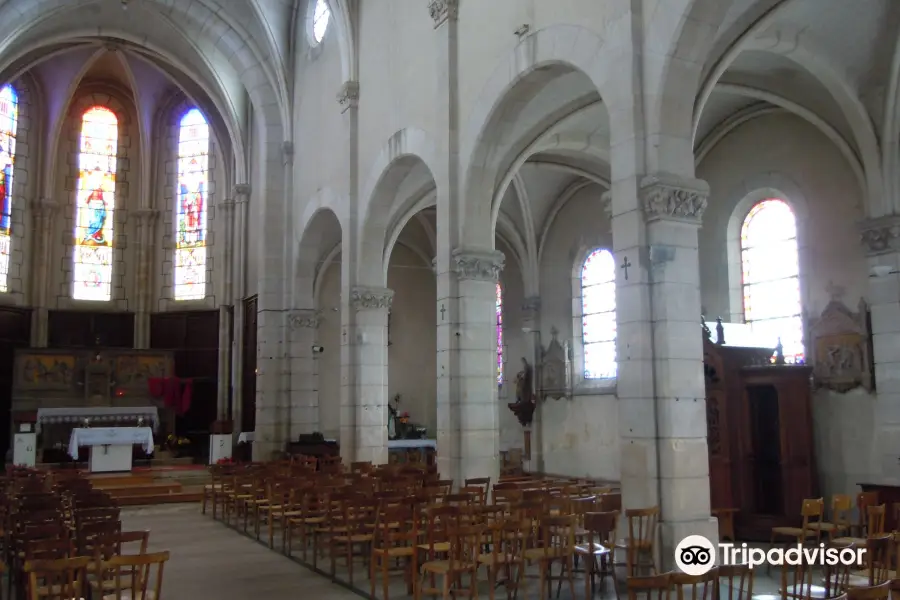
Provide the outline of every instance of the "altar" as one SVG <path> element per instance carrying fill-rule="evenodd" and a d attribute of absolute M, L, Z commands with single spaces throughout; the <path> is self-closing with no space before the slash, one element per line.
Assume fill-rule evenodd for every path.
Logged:
<path fill-rule="evenodd" d="M 152 453 L 154 445 L 152 428 L 148 427 L 103 427 L 99 428 L 74 428 L 71 433 L 68 451 L 70 457 L 77 461 L 80 447 L 90 446 L 90 473 L 131 471 L 132 465 L 132 445 L 140 445 L 147 454 Z"/>
<path fill-rule="evenodd" d="M 389 463 L 394 464 L 413 463 L 417 463 L 430 465 L 434 464 L 437 445 L 436 440 L 430 439 L 394 439 L 387 442 Z"/>

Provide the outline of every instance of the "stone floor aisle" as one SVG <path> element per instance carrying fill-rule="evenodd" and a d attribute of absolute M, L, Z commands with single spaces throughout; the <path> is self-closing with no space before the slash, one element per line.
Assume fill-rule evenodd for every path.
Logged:
<path fill-rule="evenodd" d="M 165 569 L 162 597 L 166 600 L 195 600 L 199 598 L 230 600 L 251 600 L 259 597 L 268 600 L 295 600 L 300 597 L 322 600 L 359 600 L 359 596 L 337 585 L 273 551 L 207 517 L 201 515 L 197 504 L 122 509 L 123 530 L 150 529 L 150 551 L 171 550 L 171 558 Z"/>

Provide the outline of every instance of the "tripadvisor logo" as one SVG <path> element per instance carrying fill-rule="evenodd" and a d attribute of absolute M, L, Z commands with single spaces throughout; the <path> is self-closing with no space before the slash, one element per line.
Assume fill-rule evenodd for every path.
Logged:
<path fill-rule="evenodd" d="M 730 543 L 714 544 L 704 536 L 692 535 L 686 537 L 676 546 L 674 559 L 677 567 L 687 575 L 698 576 L 707 573 L 717 564 L 726 565 L 746 565 L 752 568 L 766 564 L 774 566 L 790 565 L 794 566 L 803 564 L 819 566 L 854 565 L 864 563 L 866 548 L 828 548 L 822 543 L 814 547 L 805 547 L 799 544 L 788 548 L 773 548 L 768 550 L 750 547 L 745 543 L 738 545 Z"/>

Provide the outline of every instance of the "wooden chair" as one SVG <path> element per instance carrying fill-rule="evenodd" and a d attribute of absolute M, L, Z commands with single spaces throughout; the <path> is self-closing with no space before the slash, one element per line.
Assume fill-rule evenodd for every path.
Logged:
<path fill-rule="evenodd" d="M 659 506 L 641 509 L 627 509 L 625 513 L 628 529 L 628 537 L 617 541 L 615 547 L 616 552 L 620 550 L 625 552 L 626 558 L 625 563 L 615 562 L 616 565 L 626 566 L 626 573 L 628 577 L 635 576 L 641 566 L 648 568 L 651 574 L 658 573 L 655 556 L 655 547 L 659 514 Z"/>
<path fill-rule="evenodd" d="M 416 548 L 419 536 L 417 511 L 412 503 L 407 503 L 394 506 L 385 506 L 379 511 L 375 525 L 372 543 L 372 555 L 370 561 L 370 595 L 374 600 L 378 572 L 381 576 L 383 593 L 382 600 L 389 600 L 389 567 L 392 561 L 403 560 L 403 573 L 408 589 L 408 593 L 412 592 L 413 581 L 417 568 L 415 564 Z"/>
<path fill-rule="evenodd" d="M 125 555 L 113 556 L 102 564 L 104 596 L 102 600 L 160 600 L 161 594 L 164 566 L 171 556 L 168 551 L 135 555 Z"/>
<path fill-rule="evenodd" d="M 677 572 L 671 573 L 671 582 L 675 589 L 677 600 L 719 600 L 719 569 L 714 568 L 702 575 L 689 575 L 685 573 Z M 689 595 L 684 592 L 689 590 Z"/>
<path fill-rule="evenodd" d="M 884 525 L 886 508 L 884 504 L 878 505 L 871 504 L 867 505 L 864 504 L 861 510 L 865 513 L 866 524 L 865 528 L 860 528 L 864 533 L 865 537 L 851 537 L 845 536 L 839 537 L 833 540 L 835 544 L 842 544 L 844 545 L 853 544 L 863 547 L 866 543 L 866 538 L 884 534 Z"/>
<path fill-rule="evenodd" d="M 897 553 L 893 534 L 888 534 L 871 536 L 865 542 L 865 559 L 866 569 L 859 571 L 852 571 L 848 582 L 847 589 L 866 587 L 870 587 L 881 584 L 896 577 L 896 567 L 893 560 Z M 856 545 L 850 545 L 849 548 L 856 548 Z"/>
<path fill-rule="evenodd" d="M 602 586 L 607 576 L 611 576 L 614 590 L 618 600 L 619 595 L 616 583 L 612 555 L 616 538 L 616 530 L 619 514 L 616 510 L 611 512 L 588 512 L 583 515 L 583 530 L 581 543 L 575 546 L 575 554 L 584 561 L 585 569 L 585 599 L 592 597 L 596 589 L 595 576 L 600 575 L 600 585 Z"/>
<path fill-rule="evenodd" d="M 495 589 L 500 585 L 505 586 L 508 599 L 514 591 L 518 592 L 517 583 L 524 563 L 523 554 L 525 538 L 521 522 L 514 519 L 497 519 L 490 525 L 487 549 L 483 548 L 477 559 L 480 566 L 487 568 L 488 580 L 489 600 L 495 600 Z M 498 575 L 501 571 L 505 574 L 503 579 L 498 579 Z M 513 566 L 517 570 L 513 576 Z"/>
<path fill-rule="evenodd" d="M 891 593 L 891 582 L 887 581 L 886 582 L 872 586 L 847 589 L 847 596 L 848 600 L 888 600 Z"/>
<path fill-rule="evenodd" d="M 421 565 L 416 576 L 417 581 L 414 587 L 414 597 L 418 600 L 423 592 L 433 595 L 443 592 L 435 587 L 435 577 L 438 573 L 434 570 L 426 571 L 424 565 L 428 563 L 436 563 L 448 556 L 451 548 L 450 532 L 459 530 L 461 521 L 460 511 L 458 507 L 446 505 L 436 505 L 426 509 L 425 517 L 425 543 L 419 544 L 416 548 L 417 554 L 424 554 L 425 558 L 420 562 L 417 555 L 416 564 Z M 430 587 L 425 590 L 422 589 L 422 581 L 418 579 L 421 572 L 422 580 L 428 573 Z"/>
<path fill-rule="evenodd" d="M 870 491 L 872 492 L 861 492 L 856 495 L 857 517 L 857 522 L 854 527 L 855 531 L 850 533 L 855 537 L 864 539 L 867 536 L 868 514 L 867 508 L 878 504 L 878 492 Z"/>
<path fill-rule="evenodd" d="M 441 588 L 422 589 L 421 582 L 416 586 L 415 595 L 416 600 L 424 593 L 431 595 L 441 594 L 443 600 L 453 597 L 466 596 L 473 599 L 478 597 L 477 584 L 478 556 L 484 539 L 485 529 L 478 525 L 464 525 L 457 521 L 455 525 L 451 525 L 447 531 L 449 550 L 445 559 L 427 561 L 420 566 L 423 581 L 426 575 L 441 577 Z M 468 587 L 463 587 L 463 576 L 468 577 Z"/>
<path fill-rule="evenodd" d="M 851 524 L 849 515 L 852 507 L 850 496 L 845 494 L 835 494 L 832 498 L 831 514 L 832 522 L 818 521 L 820 522 L 809 523 L 808 527 L 813 530 L 818 532 L 819 539 L 823 531 L 831 542 L 837 537 L 849 532 Z"/>
<path fill-rule="evenodd" d="M 670 600 L 673 585 L 671 573 L 665 573 L 660 575 L 646 576 L 629 576 L 627 579 L 627 587 L 629 600 L 637 600 L 641 598 L 648 600 Z"/>
<path fill-rule="evenodd" d="M 719 583 L 719 600 L 751 600 L 753 597 L 753 577 L 754 571 L 747 565 L 722 565 L 718 567 Z"/>
<path fill-rule="evenodd" d="M 537 563 L 539 572 L 539 593 L 543 595 L 545 583 L 548 595 L 552 592 L 552 582 L 555 578 L 558 582 L 557 596 L 563 580 L 568 582 L 571 597 L 575 598 L 574 583 L 575 532 L 575 518 L 571 514 L 562 516 L 544 516 L 540 521 L 540 537 L 537 547 L 524 549 L 523 556 L 525 565 Z M 561 572 L 559 577 L 553 577 L 552 572 L 552 565 L 558 562 L 561 566 Z M 521 585 L 525 569 L 519 571 Z"/>
<path fill-rule="evenodd" d="M 76 557 L 51 560 L 40 560 L 27 562 L 24 567 L 28 580 L 27 588 L 28 600 L 71 600 L 84 598 L 86 574 L 90 557 Z"/>
<path fill-rule="evenodd" d="M 339 556 L 344 558 L 348 571 L 349 582 L 352 587 L 354 574 L 354 556 L 362 556 L 367 563 L 368 557 L 366 553 L 374 537 L 370 527 L 374 522 L 373 514 L 374 508 L 369 502 L 367 497 L 361 494 L 349 493 L 338 497 L 331 505 L 333 511 L 329 513 L 329 541 L 330 573 L 333 579 L 336 573 L 337 560 Z"/>
<path fill-rule="evenodd" d="M 788 540 L 801 544 L 813 536 L 818 541 L 821 535 L 821 531 L 812 527 L 821 522 L 824 515 L 824 502 L 822 498 L 815 499 L 804 499 L 801 507 L 802 527 L 781 526 L 773 527 L 771 533 L 771 542 L 774 546 L 778 538 L 788 538 Z"/>

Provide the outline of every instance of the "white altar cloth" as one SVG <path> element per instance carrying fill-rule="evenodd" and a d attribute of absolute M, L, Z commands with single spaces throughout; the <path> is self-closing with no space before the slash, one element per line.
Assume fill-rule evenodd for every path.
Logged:
<path fill-rule="evenodd" d="M 158 408 L 152 406 L 145 407 L 75 407 L 53 408 L 40 408 L 37 412 L 37 425 L 36 429 L 39 433 L 41 424 L 70 423 L 81 423 L 86 417 L 93 422 L 113 423 L 126 421 L 132 421 L 142 418 L 149 423 L 150 427 L 155 431 L 159 422 Z"/>
<path fill-rule="evenodd" d="M 72 458 L 77 460 L 79 446 L 130 446 L 136 444 L 142 445 L 144 449 L 148 454 L 153 452 L 154 447 L 152 430 L 148 427 L 107 427 L 103 428 L 74 428 L 71 433 L 69 447 L 69 454 Z"/>
<path fill-rule="evenodd" d="M 413 440 L 404 439 L 400 440 L 388 440 L 388 449 L 401 449 L 436 448 L 436 440 L 424 439 Z"/>

